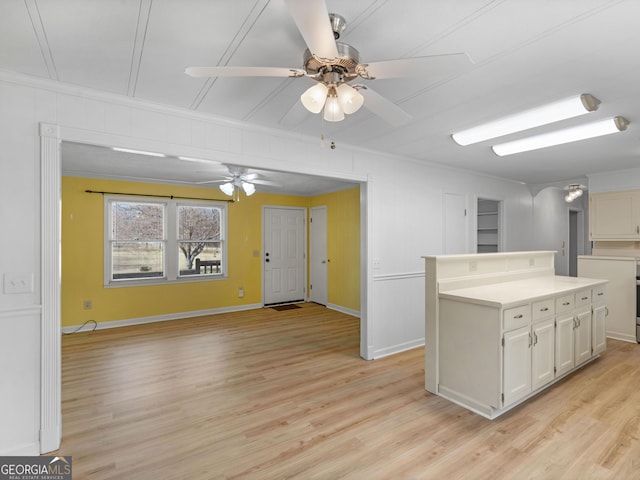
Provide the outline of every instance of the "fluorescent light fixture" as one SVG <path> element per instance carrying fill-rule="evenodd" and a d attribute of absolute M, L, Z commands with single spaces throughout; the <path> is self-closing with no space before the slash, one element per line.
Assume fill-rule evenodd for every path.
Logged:
<path fill-rule="evenodd" d="M 112 147 L 112 150 L 121 152 L 137 154 L 159 157 L 166 157 L 166 155 L 161 153 L 145 151 L 125 148 L 117 147 Z"/>
<path fill-rule="evenodd" d="M 178 156 L 177 158 L 184 161 L 194 162 L 212 164 L 218 164 L 221 162 L 214 160 L 209 160 L 203 159 L 184 156 Z"/>
<path fill-rule="evenodd" d="M 586 139 L 624 131 L 629 123 L 624 117 L 617 116 L 612 118 L 547 133 L 529 137 L 501 144 L 495 145 L 492 148 L 497 155 L 502 156 L 523 152 Z"/>
<path fill-rule="evenodd" d="M 452 134 L 452 139 L 460 145 L 465 146 L 517 132 L 575 117 L 597 110 L 601 101 L 589 94 L 583 94 L 543 106 L 535 108 Z"/>

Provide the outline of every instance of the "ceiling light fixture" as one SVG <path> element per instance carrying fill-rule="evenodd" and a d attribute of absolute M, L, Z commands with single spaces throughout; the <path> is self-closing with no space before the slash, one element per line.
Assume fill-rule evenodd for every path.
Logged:
<path fill-rule="evenodd" d="M 315 114 L 319 113 L 324 109 L 323 117 L 325 121 L 335 122 L 343 120 L 346 115 L 354 113 L 360 109 L 364 102 L 364 98 L 357 89 L 345 83 L 341 76 L 336 72 L 331 71 L 324 74 L 323 80 L 305 91 L 300 98 L 302 103 L 307 110 Z"/>
<path fill-rule="evenodd" d="M 571 203 L 576 199 L 583 195 L 583 188 L 587 188 L 582 185 L 578 184 L 571 184 L 564 188 L 569 192 L 565 195 L 564 199 L 567 203 Z"/>
<path fill-rule="evenodd" d="M 492 146 L 492 150 L 499 156 L 504 156 L 567 143 L 624 131 L 629 123 L 624 117 L 618 116 L 612 118 L 551 132 Z"/>
<path fill-rule="evenodd" d="M 209 160 L 203 159 L 184 156 L 178 156 L 177 158 L 184 161 L 195 162 L 200 163 L 213 164 L 217 164 L 221 163 L 221 162 L 214 160 Z"/>
<path fill-rule="evenodd" d="M 246 196 L 250 196 L 254 194 L 256 190 L 254 184 L 244 181 L 239 178 L 234 178 L 232 182 L 228 182 L 223 184 L 219 186 L 220 190 L 228 196 L 233 197 L 234 201 L 240 201 L 240 191 L 243 190 Z"/>
<path fill-rule="evenodd" d="M 138 154 L 150 156 L 161 157 L 166 157 L 166 155 L 161 153 L 145 151 L 140 150 L 132 149 L 117 147 L 112 147 L 112 150 L 120 152 Z"/>
<path fill-rule="evenodd" d="M 464 146 L 476 143 L 544 125 L 586 114 L 597 110 L 601 101 L 589 94 L 583 94 L 519 113 L 452 134 L 452 139 L 460 145 Z"/>

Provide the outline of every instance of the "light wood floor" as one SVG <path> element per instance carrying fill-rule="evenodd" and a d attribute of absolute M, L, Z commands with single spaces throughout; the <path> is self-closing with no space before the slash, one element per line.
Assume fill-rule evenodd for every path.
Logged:
<path fill-rule="evenodd" d="M 60 454 L 73 456 L 74 479 L 342 479 L 640 479 L 640 346 L 611 340 L 601 358 L 523 405 L 491 422 L 423 390 L 423 348 L 368 362 L 358 358 L 359 320 L 309 303 L 300 309 L 280 312 L 266 309 L 64 336 L 63 341 L 63 437 Z"/>

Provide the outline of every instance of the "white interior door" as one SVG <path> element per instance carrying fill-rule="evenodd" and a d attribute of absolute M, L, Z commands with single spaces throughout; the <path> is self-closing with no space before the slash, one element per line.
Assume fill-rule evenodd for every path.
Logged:
<path fill-rule="evenodd" d="M 305 300 L 305 234 L 306 224 L 305 209 L 293 208 L 265 207 L 264 212 L 263 250 L 264 280 L 264 305 L 282 303 Z"/>
<path fill-rule="evenodd" d="M 328 264 L 327 233 L 327 207 L 324 206 L 310 208 L 310 281 L 309 300 L 326 306 L 328 299 Z"/>
<path fill-rule="evenodd" d="M 457 254 L 468 253 L 467 249 L 466 220 L 466 199 L 464 195 L 451 193 L 444 193 L 443 230 L 443 254 Z"/>

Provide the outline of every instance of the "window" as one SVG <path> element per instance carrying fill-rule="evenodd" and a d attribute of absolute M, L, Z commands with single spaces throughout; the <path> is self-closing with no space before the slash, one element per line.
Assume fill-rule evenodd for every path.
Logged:
<path fill-rule="evenodd" d="M 217 278 L 224 277 L 226 270 L 226 251 L 224 247 L 224 233 L 226 225 L 226 205 L 215 202 L 180 202 L 173 200 L 160 201 L 105 197 L 105 285 L 131 285 Z"/>

